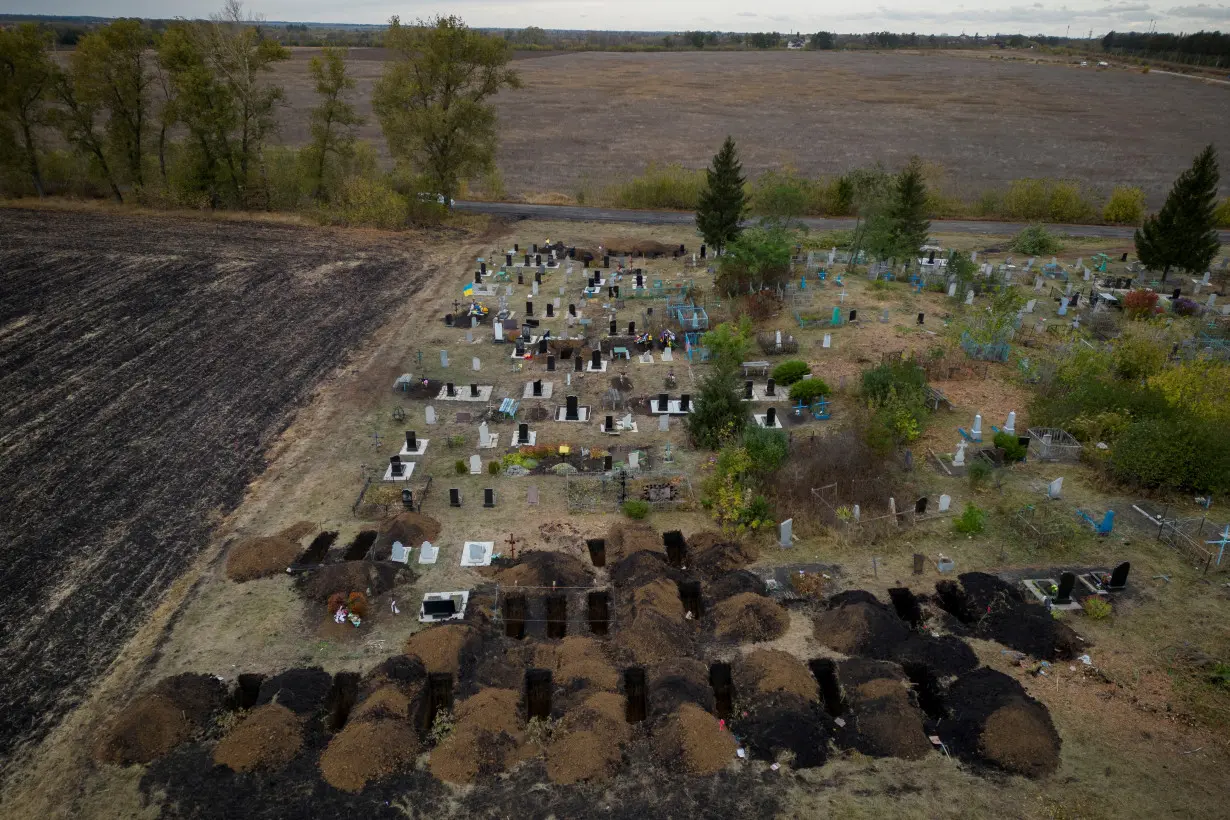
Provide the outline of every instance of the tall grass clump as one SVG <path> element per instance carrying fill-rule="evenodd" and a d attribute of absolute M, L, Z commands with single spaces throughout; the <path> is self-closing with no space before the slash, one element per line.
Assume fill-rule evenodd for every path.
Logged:
<path fill-rule="evenodd" d="M 705 185 L 705 174 L 703 170 L 685 168 L 678 164 L 662 166 L 650 164 L 642 174 L 608 190 L 606 198 L 613 206 L 625 208 L 648 209 L 694 210 L 697 206 L 701 192 Z"/>

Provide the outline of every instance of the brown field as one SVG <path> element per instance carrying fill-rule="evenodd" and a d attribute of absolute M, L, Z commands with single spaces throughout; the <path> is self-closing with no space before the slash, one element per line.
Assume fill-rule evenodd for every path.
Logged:
<path fill-rule="evenodd" d="M 1026 463 L 1006 472 L 1002 487 L 973 488 L 922 463 L 923 446 L 948 451 L 975 411 L 997 425 L 1010 408 L 1027 428 L 1027 394 L 1012 366 L 989 366 L 984 377 L 937 382 L 959 407 L 934 416 L 898 497 L 952 493 L 954 508 L 971 501 L 992 512 L 988 531 L 973 539 L 955 535 L 945 518 L 859 543 L 824 527 L 801 534 L 814 509 L 795 508 L 797 548 L 781 551 L 764 535 L 751 570 L 762 576 L 804 562 L 823 562 L 835 576 L 828 592 L 863 588 L 886 600 L 888 588 L 904 584 L 920 595 L 934 592 L 937 572 L 911 575 L 912 553 L 951 555 L 959 569 L 1020 577 L 1024 567 L 1099 566 L 1132 560 L 1131 593 L 1116 598 L 1113 618 L 1098 623 L 1076 613 L 1063 619 L 1092 642 L 1092 667 L 1065 660 L 1034 676 L 991 640 L 968 638 L 978 662 L 1012 678 L 1047 709 L 1062 742 L 1056 772 L 1036 780 L 992 771 L 930 751 L 917 760 L 873 756 L 835 743 L 817 768 L 735 760 L 718 745 L 719 776 L 680 773 L 656 744 L 671 738 L 661 711 L 635 727 L 607 785 L 554 783 L 552 751 L 523 740 L 516 693 L 493 695 L 489 678 L 475 682 L 474 660 L 460 664 L 458 699 L 492 697 L 485 719 L 525 756 L 505 776 L 482 770 L 471 789 L 453 790 L 440 781 L 447 745 L 442 743 L 352 795 L 328 784 L 321 749 L 338 737 L 372 738 L 342 762 L 376 759 L 382 737 L 354 711 L 343 733 L 318 712 L 304 715 L 304 750 L 291 743 L 286 769 L 238 775 L 214 764 L 214 749 L 238 717 L 228 711 L 163 758 L 125 767 L 97 761 L 90 748 L 119 710 L 155 681 L 190 671 L 224 677 L 318 666 L 324 673 L 368 673 L 422 631 L 413 614 L 423 592 L 489 586 L 493 574 L 457 566 L 462 540 L 519 538 L 519 550 L 566 554 L 591 571 L 582 538 L 602 537 L 619 517 L 611 501 L 584 512 L 570 508 L 567 478 L 453 475 L 454 461 L 479 452 L 484 463 L 507 452 L 512 423 L 493 423 L 498 449 L 476 450 L 475 422 L 456 419 L 482 405 L 433 401 L 391 390 L 401 372 L 493 385 L 497 398 L 544 374 L 541 360 L 516 370 L 483 326 L 472 345 L 443 322 L 476 255 L 549 237 L 580 246 L 628 238 L 693 243 L 687 228 L 524 222 L 514 228 L 403 240 L 371 232 L 331 231 L 313 236 L 288 228 L 222 232 L 214 225 L 162 217 L 70 217 L 8 213 L 14 258 L 32 244 L 30 224 L 73 237 L 71 253 L 41 257 L 48 270 L 68 264 L 90 271 L 137 253 L 175 253 L 149 245 L 173 240 L 213 259 L 245 258 L 286 295 L 259 301 L 273 313 L 310 321 L 295 338 L 300 357 L 315 352 L 314 367 L 293 381 L 302 403 L 289 425 L 260 427 L 268 468 L 242 471 L 197 456 L 198 488 L 219 472 L 238 477 L 243 496 L 216 497 L 216 512 L 183 540 L 164 574 L 183 572 L 140 615 L 106 633 L 115 642 L 113 661 L 44 743 L 15 760 L 1 815 L 40 817 L 426 817 L 585 816 L 600 804 L 611 817 L 756 816 L 1111 818 L 1213 816 L 1224 810 L 1230 694 L 1208 683 L 1198 661 L 1230 655 L 1223 620 L 1226 573 L 1205 574 L 1132 523 L 1131 496 L 1104 487 L 1089 468 Z M 374 591 L 362 629 L 334 628 L 319 602 L 307 602 L 285 573 L 237 584 L 226 576 L 227 557 L 245 539 L 288 532 L 303 545 L 318 530 L 340 533 L 328 565 L 343 566 L 339 549 L 361 531 L 382 527 L 380 507 L 369 504 L 352 511 L 364 466 L 382 466 L 407 428 L 432 441 L 412 484 L 435 478 L 421 512 L 439 522 L 439 563 L 400 569 L 390 588 Z M 802 358 L 836 388 L 834 420 L 791 425 L 794 441 L 838 432 L 859 401 L 852 391 L 858 373 L 887 351 L 931 349 L 951 338 L 944 321 L 966 311 L 935 292 L 916 294 L 901 283 L 873 289 L 861 275 L 847 278 L 844 303 L 867 318 L 833 330 L 833 348 L 821 348 L 822 327 L 800 330 L 786 310 L 761 322 L 758 329 L 795 333 Z M 698 489 L 709 454 L 690 450 L 677 422 L 666 434 L 639 412 L 640 432 L 611 440 L 594 426 L 535 421 L 540 442 L 616 448 L 619 462 L 632 444 L 648 453 L 654 469 L 686 475 Z M 1120 510 L 1113 538 L 1080 537 L 1052 552 L 1031 546 L 1014 527 L 1013 510 L 1042 499 L 1041 486 L 1057 473 L 1066 475 L 1063 506 Z M 749 650 L 769 648 L 800 658 L 837 657 L 811 619 L 815 604 L 786 604 L 790 626 L 772 640 L 735 646 L 696 642 L 703 662 L 735 662 Z M 634 397 L 657 394 L 668 368 L 691 393 L 706 371 L 679 353 L 673 365 L 632 363 L 574 380 L 571 390 L 596 411 L 612 377 L 626 370 Z M 531 633 L 522 642 L 496 633 L 477 604 L 468 619 L 483 638 L 484 676 L 518 675 L 527 649 L 539 667 L 567 646 Z M 318 263 L 334 253 L 365 260 L 376 271 L 407 271 L 363 300 Z M 223 395 L 235 404 L 263 385 L 261 378 L 215 383 L 189 405 L 211 415 Z M 713 523 L 700 508 L 651 514 L 648 525 L 693 536 Z M 578 666 L 607 676 L 626 665 L 621 621 L 608 638 L 590 638 L 621 665 L 588 656 Z M 650 278 L 710 285 L 704 270 L 665 260 L 647 262 Z M 236 282 L 233 266 L 200 264 L 187 271 L 205 294 Z M 291 350 L 273 325 L 264 340 L 235 336 L 234 343 L 255 357 Z M 561 685 L 556 692 L 555 733 L 585 717 Z M 1122 250 L 1113 240 L 1086 240 L 1065 247 L 1061 259 Z M 1002 237 L 940 237 L 941 244 L 983 251 L 1002 242 Z M 119 576 L 145 556 L 118 548 L 105 557 Z M 115 434 L 112 452 L 153 435 L 136 424 Z M 827 312 L 838 298 L 833 286 L 813 289 L 811 311 Z M 114 233 L 127 227 L 147 238 L 120 253 Z M 618 318 L 641 321 L 640 309 L 664 303 L 628 301 Z M 928 631 L 947 629 L 937 606 L 928 602 Z M 320 289 L 318 300 L 285 301 L 308 285 Z M 465 507 L 449 508 L 447 488 L 461 487 Z M 596 572 L 595 585 L 620 588 L 607 568 Z M 496 488 L 498 507 L 481 507 L 482 488 Z M 726 318 L 730 308 L 709 297 L 712 320 Z M 1036 316 L 1054 321 L 1055 305 L 1041 298 Z M 51 302 L 48 313 L 73 317 L 66 299 Z M 548 295 L 564 282 L 558 269 L 543 279 Z M 741 689 L 739 708 L 754 709 L 760 696 Z M 158 474 L 139 474 L 149 488 L 170 485 Z M 422 421 L 428 402 L 441 416 L 434 428 Z M 674 445 L 675 467 L 660 463 L 665 443 Z M 538 507 L 524 503 L 531 483 L 542 493 Z M 508 302 L 520 311 L 527 287 L 519 287 Z M 70 625 L 47 633 L 64 642 L 75 632 Z M 286 400 L 269 403 L 266 413 L 289 413 Z M 128 282 L 141 269 L 131 264 L 117 268 Z M 440 348 L 450 350 L 451 369 L 439 367 Z M 563 370 L 554 375 L 556 397 L 564 395 Z M 343 311 L 360 326 L 343 333 Z M 109 511 L 92 524 L 122 523 Z M 149 275 L 137 290 L 159 284 Z"/>
<path fill-rule="evenodd" d="M 1230 88 L 1185 78 L 1123 69 L 1100 70 L 1014 56 L 855 52 L 687 53 L 577 53 L 517 61 L 526 87 L 497 97 L 501 126 L 499 164 L 509 194 L 594 192 L 643 170 L 651 162 L 703 167 L 727 133 L 739 142 L 748 174 L 789 165 L 808 175 L 836 174 L 877 162 L 896 167 L 914 153 L 945 168 L 954 193 L 968 196 L 1022 177 L 1071 178 L 1102 194 L 1118 183 L 1142 186 L 1152 206 L 1159 204 L 1173 178 L 1205 143 L 1214 142 L 1224 156 L 1230 156 Z M 306 113 L 315 102 L 305 67 L 313 49 L 295 49 L 293 59 L 277 68 L 276 77 L 286 87 L 289 110 L 282 118 L 286 144 L 301 145 L 307 138 Z M 358 48 L 350 53 L 362 110 L 369 118 L 361 133 L 388 159 L 378 122 L 370 115 L 370 92 L 387 52 Z"/>

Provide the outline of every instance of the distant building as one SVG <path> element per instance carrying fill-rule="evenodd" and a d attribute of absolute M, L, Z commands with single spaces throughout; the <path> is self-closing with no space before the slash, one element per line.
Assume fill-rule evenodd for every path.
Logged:
<path fill-rule="evenodd" d="M 804 42 L 801 38 L 796 40 L 791 40 L 787 42 L 787 48 L 790 50 L 800 50 L 804 48 Z"/>

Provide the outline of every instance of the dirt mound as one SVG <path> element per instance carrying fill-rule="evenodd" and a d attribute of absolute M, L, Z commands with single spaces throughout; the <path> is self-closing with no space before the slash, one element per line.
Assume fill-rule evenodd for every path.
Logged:
<path fill-rule="evenodd" d="M 614 775 L 621 762 L 621 751 L 618 745 L 613 745 L 594 732 L 579 731 L 566 733 L 554 737 L 546 749 L 546 762 L 547 774 L 552 782 L 567 785 L 582 781 L 605 781 Z"/>
<path fill-rule="evenodd" d="M 334 736 L 322 754 L 319 763 L 320 770 L 326 782 L 338 789 L 349 792 L 359 792 L 366 784 L 410 768 L 419 750 L 419 740 L 410 722 L 396 719 L 378 719 L 363 721 L 350 721 L 341 732 Z"/>
<path fill-rule="evenodd" d="M 734 672 L 739 691 L 743 693 L 757 692 L 767 694 L 781 691 L 796 695 L 807 701 L 816 701 L 819 696 L 819 685 L 806 664 L 784 651 L 768 649 L 755 649 L 736 662 Z"/>
<path fill-rule="evenodd" d="M 715 639 L 743 643 L 772 640 L 785 634 L 791 620 L 787 611 L 768 598 L 749 592 L 728 598 L 715 606 L 711 612 Z"/>
<path fill-rule="evenodd" d="M 924 730 L 922 712 L 910 704 L 907 698 L 898 697 L 894 691 L 891 695 L 857 703 L 850 712 L 857 735 L 853 744 L 859 751 L 872 756 L 911 759 L 919 759 L 932 752 L 932 746 Z M 897 682 L 886 681 L 894 686 L 900 686 Z"/>
<path fill-rule="evenodd" d="M 874 655 L 878 651 L 883 651 L 904 641 L 909 633 L 909 629 L 890 608 L 880 604 L 863 601 L 856 601 L 819 613 L 814 617 L 816 639 L 828 647 L 848 655 Z"/>
<path fill-rule="evenodd" d="M 237 772 L 280 769 L 297 755 L 303 744 L 303 729 L 301 719 L 285 707 L 275 703 L 255 708 L 223 737 L 214 750 L 213 759 L 216 764 L 226 766 Z"/>
<path fill-rule="evenodd" d="M 864 590 L 856 589 L 844 591 L 836 594 L 829 598 L 827 604 L 829 609 L 834 609 L 854 603 L 860 603 L 881 604 L 874 594 Z"/>
<path fill-rule="evenodd" d="M 147 763 L 167 753 L 191 737 L 196 728 L 185 712 L 165 696 L 147 693 L 130 703 L 111 724 L 104 729 L 95 744 L 94 758 L 100 762 L 122 765 L 137 763 Z"/>
<path fill-rule="evenodd" d="M 691 567 L 701 573 L 711 577 L 724 573 L 739 569 L 759 559 L 759 550 L 753 545 L 729 538 L 715 531 L 703 531 L 692 536 L 688 541 L 691 559 Z"/>
<path fill-rule="evenodd" d="M 501 586 L 545 586 L 576 587 L 591 586 L 593 577 L 591 572 L 577 557 L 564 553 L 536 551 L 523 554 L 515 565 L 496 571 L 494 578 Z"/>
<path fill-rule="evenodd" d="M 788 763 L 795 768 L 820 767 L 826 762 L 829 742 L 835 735 L 836 725 L 818 706 L 794 695 L 785 692 L 754 699 L 746 711 L 734 718 L 733 727 L 753 758 Z"/>
<path fill-rule="evenodd" d="M 308 521 L 299 521 L 277 532 L 277 537 L 283 538 L 297 542 L 316 529 L 316 525 Z"/>
<path fill-rule="evenodd" d="M 583 636 L 570 636 L 555 644 L 539 644 L 535 650 L 535 666 L 553 671 L 553 682 L 568 687 L 585 687 L 612 692 L 618 690 L 620 675 L 607 656 L 604 645 L 594 638 Z"/>
<path fill-rule="evenodd" d="M 660 554 L 664 557 L 666 553 L 661 534 L 653 527 L 642 522 L 618 521 L 611 525 L 606 537 L 606 546 L 608 561 L 619 561 L 641 551 Z"/>
<path fill-rule="evenodd" d="M 840 687 L 848 693 L 858 689 L 862 685 L 881 679 L 887 679 L 904 682 L 907 678 L 901 666 L 893 662 L 863 658 L 851 658 L 837 663 L 836 674 Z"/>
<path fill-rule="evenodd" d="M 455 711 L 456 722 L 452 731 L 432 752 L 430 763 L 432 773 L 441 780 L 457 783 L 470 783 L 478 776 L 500 772 L 537 753 L 537 747 L 527 743 L 519 719 L 520 692 L 509 689 L 482 689 L 475 695 L 457 704 Z"/>
<path fill-rule="evenodd" d="M 633 615 L 616 633 L 616 644 L 630 653 L 638 664 L 651 665 L 667 659 L 690 654 L 692 647 L 691 631 L 685 622 L 667 617 L 655 611 L 642 611 Z"/>
<path fill-rule="evenodd" d="M 383 718 L 410 719 L 412 697 L 401 687 L 394 684 L 386 684 L 368 695 L 354 707 L 348 719 L 354 721 Z"/>
<path fill-rule="evenodd" d="M 683 574 L 668 565 L 664 554 L 643 551 L 639 551 L 619 560 L 610 566 L 610 576 L 614 585 L 620 588 L 633 588 L 661 578 L 682 578 Z"/>
<path fill-rule="evenodd" d="M 396 655 L 388 658 L 369 671 L 363 678 L 360 687 L 361 694 L 370 693 L 390 683 L 409 685 L 423 680 L 427 674 L 426 668 L 419 658 L 406 655 Z"/>
<path fill-rule="evenodd" d="M 179 708 L 184 711 L 191 722 L 198 726 L 204 726 L 224 704 L 228 694 L 228 686 L 220 679 L 210 675 L 191 673 L 183 673 L 162 679 L 150 690 L 152 694 L 164 696 Z"/>
<path fill-rule="evenodd" d="M 457 674 L 462 664 L 463 656 L 476 638 L 476 633 L 472 627 L 462 624 L 445 624 L 425 629 L 411 636 L 405 646 L 405 653 L 420 659 L 428 673 L 444 673 Z"/>
<path fill-rule="evenodd" d="M 647 704 L 649 715 L 672 715 L 682 704 L 693 704 L 711 712 L 715 709 L 715 694 L 709 682 L 709 671 L 703 662 L 693 658 L 675 657 L 657 665 L 650 670 Z"/>
<path fill-rule="evenodd" d="M 385 520 L 381 527 L 381 543 L 391 545 L 393 541 L 399 541 L 405 546 L 417 548 L 425 541 L 435 542 L 438 538 L 441 530 L 441 525 L 436 519 L 416 512 L 406 511 Z"/>
<path fill-rule="evenodd" d="M 298 577 L 299 591 L 310 604 L 319 604 L 323 608 L 331 594 L 338 592 L 364 592 L 371 599 L 391 589 L 395 581 L 399 568 L 395 565 L 362 560 L 326 565 Z"/>
<path fill-rule="evenodd" d="M 275 702 L 284 706 L 299 715 L 308 715 L 323 707 L 332 686 L 332 677 L 320 667 L 287 670 L 262 682 L 257 699 L 257 706 Z"/>
<path fill-rule="evenodd" d="M 683 704 L 676 712 L 669 716 L 654 736 L 654 748 L 660 760 L 673 767 L 681 765 L 690 773 L 700 775 L 711 775 L 725 768 L 735 756 L 736 742 L 731 733 L 720 728 L 717 718 L 700 707 L 690 704 Z"/>
<path fill-rule="evenodd" d="M 961 639 L 951 635 L 935 637 L 927 633 L 918 633 L 907 636 L 906 640 L 888 649 L 886 656 L 901 664 L 922 664 L 936 676 L 942 678 L 956 676 L 975 669 L 978 665 L 977 657 L 971 648 Z"/>
<path fill-rule="evenodd" d="M 940 734 L 956 756 L 968 762 L 989 764 L 1008 771 L 1033 777 L 1039 777 L 1053 772 L 1058 766 L 1061 742 L 1045 706 L 1030 697 L 1016 679 L 985 667 L 959 677 L 949 689 L 948 701 L 953 717 Z"/>
<path fill-rule="evenodd" d="M 1045 608 L 1031 600 L 1026 600 L 1020 590 L 993 575 L 975 572 L 959 575 L 959 582 L 943 581 L 936 584 L 936 603 L 968 627 L 978 637 L 992 640 L 1042 660 L 1067 660 L 1075 657 L 1091 644 L 1081 640 L 1067 624 L 1055 620 Z"/>
<path fill-rule="evenodd" d="M 631 728 L 626 719 L 626 707 L 624 697 L 614 692 L 598 692 L 588 696 L 579 706 L 566 713 L 559 723 L 558 731 L 566 732 L 587 731 L 594 733 L 609 744 L 617 744 L 627 742 L 631 735 Z"/>
<path fill-rule="evenodd" d="M 279 536 L 265 536 L 242 540 L 230 548 L 227 556 L 226 567 L 226 575 L 231 581 L 242 582 L 285 573 L 287 568 L 294 563 L 302 549 L 297 540 Z"/>
<path fill-rule="evenodd" d="M 759 595 L 767 595 L 767 588 L 765 582 L 755 573 L 745 570 L 737 570 L 719 575 L 706 588 L 707 597 L 715 601 L 720 601 L 730 597 L 744 593 L 753 593 Z"/>
<path fill-rule="evenodd" d="M 849 696 L 855 702 L 861 702 L 874 700 L 882 698 L 887 698 L 909 702 L 909 689 L 902 680 L 890 678 L 878 678 L 858 685 Z"/>
<path fill-rule="evenodd" d="M 647 611 L 652 611 L 672 619 L 682 620 L 685 616 L 685 610 L 676 584 L 666 579 L 658 579 L 636 588 L 630 595 L 630 603 L 634 611 L 640 612 Z"/>

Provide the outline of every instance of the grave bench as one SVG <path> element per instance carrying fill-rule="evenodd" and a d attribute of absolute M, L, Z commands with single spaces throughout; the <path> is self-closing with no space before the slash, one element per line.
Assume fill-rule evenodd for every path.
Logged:
<path fill-rule="evenodd" d="M 758 375 L 767 376 L 770 368 L 770 363 L 767 361 L 751 361 L 741 363 L 745 377 L 754 373 Z"/>
<path fill-rule="evenodd" d="M 502 416 L 509 419 L 514 418 L 517 411 L 518 411 L 520 402 L 511 398 L 506 398 L 501 401 L 498 412 Z"/>

